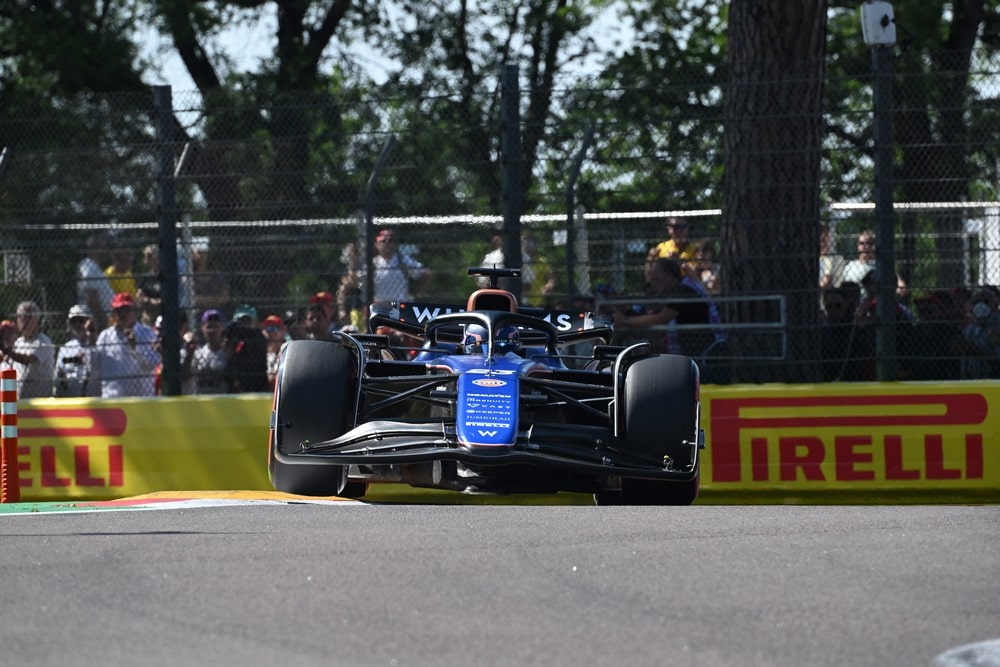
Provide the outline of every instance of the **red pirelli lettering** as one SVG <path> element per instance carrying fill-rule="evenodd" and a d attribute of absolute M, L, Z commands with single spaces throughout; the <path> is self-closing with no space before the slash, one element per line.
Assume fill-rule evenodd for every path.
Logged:
<path fill-rule="evenodd" d="M 884 437 L 886 472 L 886 480 L 906 480 L 919 479 L 920 475 L 920 471 L 916 469 L 908 469 L 904 467 L 903 458 L 902 436 L 894 435 Z"/>
<path fill-rule="evenodd" d="M 821 467 L 824 459 L 824 448 L 822 440 L 816 437 L 781 437 L 779 441 L 779 476 L 782 481 L 796 481 L 797 473 L 801 469 L 805 480 L 822 481 L 824 477 Z"/>
<path fill-rule="evenodd" d="M 74 446 L 74 469 L 76 485 L 88 487 L 101 487 L 105 486 L 105 482 L 104 478 L 92 476 L 90 470 L 90 452 L 88 446 Z"/>
<path fill-rule="evenodd" d="M 57 475 L 56 446 L 42 446 L 40 449 L 41 487 L 65 487 L 70 485 L 72 481 L 70 477 L 61 477 Z"/>
<path fill-rule="evenodd" d="M 125 410 L 118 408 L 40 408 L 20 410 L 19 437 L 25 438 L 46 437 L 116 437 L 124 434 L 127 426 L 127 416 Z M 62 420 L 77 422 L 72 425 L 54 425 L 34 426 L 24 424 L 30 420 L 43 420 L 47 422 Z"/>
<path fill-rule="evenodd" d="M 112 445 L 108 448 L 109 472 L 108 485 L 112 487 L 120 487 L 124 485 L 123 449 L 122 445 Z"/>
<path fill-rule="evenodd" d="M 95 448 L 85 445 L 77 445 L 72 447 L 73 455 L 72 476 L 65 470 L 59 470 L 57 458 L 57 447 L 52 445 L 38 446 L 38 473 L 40 486 L 45 488 L 82 487 L 124 487 L 124 467 L 123 446 L 119 444 L 107 446 L 108 473 L 107 478 L 93 474 L 92 455 L 95 449 L 99 457 L 104 448 Z M 20 488 L 31 487 L 35 482 L 29 474 L 32 470 L 30 462 L 31 447 L 21 447 L 18 452 L 19 456 Z"/>
<path fill-rule="evenodd" d="M 834 443 L 835 451 L 835 460 L 836 480 L 842 481 L 875 480 L 874 470 L 868 469 L 858 469 L 859 465 L 873 463 L 873 455 L 871 450 L 872 440 L 870 436 L 837 436 Z"/>
<path fill-rule="evenodd" d="M 926 435 L 924 444 L 925 450 L 925 457 L 927 469 L 926 474 L 928 479 L 940 480 L 953 479 L 961 479 L 962 475 L 962 470 L 953 468 L 949 469 L 944 467 L 944 451 L 943 440 L 941 436 L 936 434 Z"/>
<path fill-rule="evenodd" d="M 984 472 L 982 434 L 970 434 L 966 436 L 966 479 L 982 479 Z"/>
<path fill-rule="evenodd" d="M 713 482 L 739 482 L 742 478 L 741 432 L 752 429 L 800 431 L 794 437 L 777 434 L 779 478 L 784 481 L 795 481 L 801 475 L 807 480 L 823 480 L 820 466 L 829 454 L 822 439 L 807 434 L 810 429 L 853 428 L 974 426 L 984 423 L 988 413 L 988 402 L 981 393 L 958 394 L 817 396 L 768 398 L 750 397 L 711 400 L 710 449 Z M 874 440 L 845 434 L 834 436 L 831 455 L 835 461 L 835 474 L 838 480 L 870 480 L 876 478 L 872 465 Z M 917 479 L 922 472 L 905 466 L 901 435 L 884 435 L 882 439 L 886 479 Z M 931 433 L 925 437 L 924 450 L 927 479 L 954 479 L 964 471 L 946 467 L 942 436 Z M 981 479 L 983 474 L 983 446 L 981 433 L 965 433 L 965 478 Z M 751 476 L 754 481 L 768 481 L 770 468 L 768 438 L 755 436 L 750 439 Z M 853 408 L 864 409 L 864 414 L 841 414 Z M 789 408 L 799 413 L 789 415 Z M 872 407 L 880 409 L 873 415 Z"/>

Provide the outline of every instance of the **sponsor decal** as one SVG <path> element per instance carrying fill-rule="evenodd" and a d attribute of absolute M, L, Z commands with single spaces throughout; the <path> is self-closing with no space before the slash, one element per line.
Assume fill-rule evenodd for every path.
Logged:
<path fill-rule="evenodd" d="M 478 378 L 471 381 L 474 385 L 485 387 L 501 387 L 507 385 L 506 381 L 494 378 Z"/>
<path fill-rule="evenodd" d="M 410 308 L 415 318 L 416 323 L 423 324 L 437 317 L 442 314 L 446 314 L 454 312 L 464 312 L 464 309 L 454 309 L 450 307 L 442 306 L 435 306 L 412 304 Z M 406 304 L 401 304 L 402 308 L 406 309 Z"/>
<path fill-rule="evenodd" d="M 456 312 L 465 312 L 464 308 L 445 305 L 417 303 L 399 303 L 397 309 L 390 311 L 389 316 L 409 323 L 424 324 L 441 315 Z M 588 313 L 574 311 L 552 310 L 544 310 L 536 316 L 541 319 L 554 325 L 558 331 L 563 332 L 574 330 L 582 330 L 593 326 Z"/>
<path fill-rule="evenodd" d="M 573 326 L 576 324 L 575 320 L 582 320 L 584 315 L 580 314 L 575 317 L 569 313 L 563 312 L 547 312 L 540 318 L 555 325 L 558 331 L 568 331 L 575 328 L 579 329 L 583 328 L 582 324 L 579 326 Z"/>
<path fill-rule="evenodd" d="M 51 444 L 52 440 L 68 439 L 72 441 L 87 438 L 118 439 L 125 433 L 127 424 L 126 412 L 120 408 L 67 408 L 25 409 L 20 412 L 19 443 L 40 438 L 41 443 L 18 444 L 18 468 L 19 484 L 22 489 L 40 488 L 93 487 L 111 488 L 124 486 L 123 445 L 115 442 L 62 445 Z"/>
<path fill-rule="evenodd" d="M 866 483 L 923 480 L 981 480 L 984 476 L 984 435 L 989 403 L 981 393 L 948 394 L 804 396 L 717 398 L 711 400 L 710 446 L 713 482 L 785 482 L 811 484 L 833 481 Z"/>
<path fill-rule="evenodd" d="M 20 411 L 19 437 L 29 438 L 38 437 L 73 437 L 120 436 L 126 431 L 127 419 L 125 411 L 120 408 L 107 408 L 88 407 L 84 408 L 65 408 L 25 409 Z M 41 421 L 41 425 L 31 425 L 33 421 Z"/>

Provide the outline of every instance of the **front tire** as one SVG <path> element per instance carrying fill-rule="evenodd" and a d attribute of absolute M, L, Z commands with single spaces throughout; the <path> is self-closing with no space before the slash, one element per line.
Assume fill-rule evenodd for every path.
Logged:
<path fill-rule="evenodd" d="M 627 368 L 623 382 L 624 435 L 629 452 L 656 461 L 667 461 L 674 470 L 692 470 L 692 478 L 682 481 L 652 480 L 633 478 L 622 478 L 620 491 L 602 491 L 594 497 L 599 505 L 690 505 L 697 497 L 700 485 L 700 468 L 697 456 L 699 393 L 699 376 L 697 367 L 691 359 L 677 355 L 651 355 L 637 360 Z"/>
<path fill-rule="evenodd" d="M 332 464 L 288 462 L 279 456 L 295 454 L 303 442 L 317 442 L 338 437 L 351 428 L 356 404 L 356 387 L 359 363 L 354 352 L 344 345 L 327 341 L 302 340 L 289 342 L 284 352 L 275 387 L 269 446 L 269 472 L 272 484 L 277 491 L 302 495 L 359 497 L 365 494 L 367 484 L 347 481 L 345 466 Z"/>

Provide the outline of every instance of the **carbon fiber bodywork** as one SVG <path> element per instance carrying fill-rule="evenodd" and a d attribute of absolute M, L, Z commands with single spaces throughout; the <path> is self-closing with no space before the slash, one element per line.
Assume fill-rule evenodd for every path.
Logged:
<path fill-rule="evenodd" d="M 270 473 L 276 487 L 291 486 L 297 469 L 321 476 L 328 466 L 332 492 L 363 489 L 366 483 L 390 482 L 473 493 L 553 493 L 561 491 L 619 494 L 626 479 L 662 482 L 668 499 L 672 488 L 697 488 L 700 449 L 705 446 L 700 421 L 698 369 L 688 358 L 652 354 L 647 343 L 621 348 L 609 345 L 613 333 L 610 323 L 585 313 L 479 310 L 391 304 L 372 308 L 371 329 L 411 337 L 412 346 L 400 346 L 387 335 L 337 335 L 333 340 L 292 342 L 281 362 L 271 418 Z M 310 402 L 310 411 L 292 409 L 289 400 Z M 488 334 L 481 340 L 464 334 L 479 327 Z M 515 332 L 514 341 L 497 339 L 497 331 Z M 677 423 L 658 427 L 657 412 Z M 569 355 L 569 346 L 585 346 L 585 355 Z M 329 381 L 318 368 L 331 369 Z M 315 412 L 317 423 L 304 426 Z"/>

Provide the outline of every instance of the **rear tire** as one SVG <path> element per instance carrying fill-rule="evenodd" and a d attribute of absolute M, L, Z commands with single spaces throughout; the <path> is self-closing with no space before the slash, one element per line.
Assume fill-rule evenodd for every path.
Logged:
<path fill-rule="evenodd" d="M 689 468 L 696 460 L 696 447 L 690 443 L 697 438 L 698 422 L 698 370 L 693 361 L 687 357 L 676 355 L 654 355 L 639 359 L 627 368 L 624 379 L 624 431 L 629 452 L 657 461 L 670 459 L 672 467 L 679 470 Z M 625 478 L 621 480 L 620 503 L 647 505 L 690 505 L 697 497 L 700 484 L 700 470 L 696 467 L 690 480 L 674 481 Z M 602 492 L 607 497 L 597 498 L 598 504 L 616 504 L 615 492 Z"/>
<path fill-rule="evenodd" d="M 285 349 L 275 388 L 269 447 L 269 471 L 272 484 L 277 491 L 302 495 L 360 497 L 368 490 L 364 482 L 346 482 L 346 466 L 320 463 L 291 463 L 278 460 L 276 453 L 292 454 L 298 451 L 302 442 L 317 442 L 338 437 L 350 429 L 355 404 L 358 360 L 350 349 L 340 344 L 326 341 L 303 340 L 290 342 Z"/>

